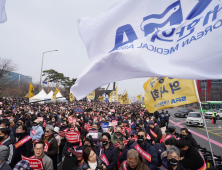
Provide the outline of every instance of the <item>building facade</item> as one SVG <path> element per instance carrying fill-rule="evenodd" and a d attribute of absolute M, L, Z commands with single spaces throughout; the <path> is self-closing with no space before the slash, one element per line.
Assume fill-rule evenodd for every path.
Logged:
<path fill-rule="evenodd" d="M 218 79 L 220 80 L 197 80 L 197 87 L 199 94 L 200 100 L 203 101 L 222 101 L 222 79 Z"/>
<path fill-rule="evenodd" d="M 31 84 L 32 80 L 32 77 L 23 75 L 19 73 L 11 72 L 9 72 L 5 74 L 3 78 L 4 80 L 8 80 L 6 81 L 14 84 L 17 84 L 19 86 L 20 83 L 28 83 L 30 82 Z"/>

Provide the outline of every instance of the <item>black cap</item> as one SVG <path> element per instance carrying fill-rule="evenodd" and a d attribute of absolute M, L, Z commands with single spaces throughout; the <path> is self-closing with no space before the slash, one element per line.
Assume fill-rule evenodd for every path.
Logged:
<path fill-rule="evenodd" d="M 173 132 L 177 129 L 173 126 L 171 126 L 167 129 L 171 132 Z"/>

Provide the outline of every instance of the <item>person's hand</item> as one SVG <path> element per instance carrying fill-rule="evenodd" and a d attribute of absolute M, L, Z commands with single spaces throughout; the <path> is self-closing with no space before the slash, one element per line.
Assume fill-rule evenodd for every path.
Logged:
<path fill-rule="evenodd" d="M 86 137 L 89 137 L 89 134 L 87 134 Z"/>
<path fill-rule="evenodd" d="M 152 144 L 155 145 L 155 142 L 153 140 Z"/>
<path fill-rule="evenodd" d="M 102 169 L 105 170 L 106 170 L 106 166 L 102 164 Z"/>
<path fill-rule="evenodd" d="M 123 136 L 126 136 L 126 133 L 124 133 Z"/>
<path fill-rule="evenodd" d="M 89 170 L 93 170 L 90 168 L 86 169 Z"/>
<path fill-rule="evenodd" d="M 120 144 L 119 149 L 122 149 L 121 145 Z"/>
<path fill-rule="evenodd" d="M 184 158 L 185 157 L 180 157 L 180 160 L 183 160 Z"/>

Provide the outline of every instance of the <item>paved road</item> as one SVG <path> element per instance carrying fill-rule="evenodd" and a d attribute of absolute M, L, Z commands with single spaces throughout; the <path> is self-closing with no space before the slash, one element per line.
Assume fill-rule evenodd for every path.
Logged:
<path fill-rule="evenodd" d="M 187 126 L 185 120 L 186 122 L 186 118 L 179 118 L 174 116 L 174 113 L 178 110 L 183 108 L 174 108 L 172 109 L 168 109 L 168 110 L 171 115 L 170 120 L 170 124 L 168 125 L 172 125 L 175 126 L 178 133 L 180 133 L 180 129 L 181 127 L 185 127 L 189 129 L 192 133 L 193 137 L 196 139 L 197 143 L 201 145 L 201 147 L 206 147 L 210 152 L 209 142 L 208 144 L 207 136 L 206 132 L 205 127 L 201 127 Z M 209 135 L 211 140 L 211 144 L 213 149 L 214 154 L 218 155 L 222 155 L 222 120 L 217 120 L 216 125 L 212 124 L 211 123 L 211 119 L 205 119 L 208 130 Z M 198 111 L 200 110 L 195 110 Z"/>

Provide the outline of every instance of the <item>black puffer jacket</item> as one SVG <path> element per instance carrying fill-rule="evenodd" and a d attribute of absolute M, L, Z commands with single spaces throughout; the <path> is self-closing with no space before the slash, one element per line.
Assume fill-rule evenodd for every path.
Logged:
<path fill-rule="evenodd" d="M 160 139 L 162 138 L 162 133 L 158 125 L 157 125 L 153 127 L 155 128 L 154 129 L 150 129 L 158 136 L 156 138 L 152 135 L 150 131 L 147 133 L 150 135 L 151 139 L 151 141 L 154 141 L 156 143 L 160 143 Z"/>
<path fill-rule="evenodd" d="M 16 149 L 15 150 L 13 165 L 14 167 L 20 160 L 21 162 L 21 155 L 25 156 L 26 157 L 31 157 L 32 155 L 31 151 L 32 151 L 33 146 L 32 141 L 32 139 L 29 140 L 22 145 Z M 27 134 L 23 133 L 25 134 L 21 134 L 21 135 L 16 142 L 18 142 L 27 136 Z"/>
<path fill-rule="evenodd" d="M 117 164 L 118 158 L 117 154 L 118 155 L 117 147 L 116 149 L 112 143 L 110 143 L 110 145 L 106 150 L 105 148 L 104 153 L 106 157 L 109 162 L 109 165 L 107 166 L 107 170 L 113 170 Z M 95 151 L 98 157 L 99 155 L 100 157 L 100 152 L 101 148 L 104 149 L 104 146 L 100 144 L 96 149 L 96 151 Z"/>
<path fill-rule="evenodd" d="M 188 134 L 186 138 L 184 139 L 186 140 L 192 145 L 190 146 L 196 147 L 194 148 L 199 149 L 199 147 L 195 139 L 193 138 L 191 133 L 189 131 Z"/>
<path fill-rule="evenodd" d="M 77 169 L 80 170 L 84 170 L 91 169 L 89 165 L 87 164 L 89 163 L 84 161 L 82 165 L 79 165 L 81 166 Z M 105 165 L 105 164 L 97 155 L 97 167 L 100 167 L 97 169 L 102 169 L 102 164 Z"/>
<path fill-rule="evenodd" d="M 181 162 L 184 168 L 192 170 L 196 170 L 200 168 L 204 165 L 204 161 L 200 154 L 199 153 L 197 149 L 191 146 L 185 151 L 185 157 Z"/>

